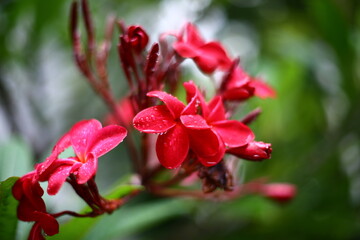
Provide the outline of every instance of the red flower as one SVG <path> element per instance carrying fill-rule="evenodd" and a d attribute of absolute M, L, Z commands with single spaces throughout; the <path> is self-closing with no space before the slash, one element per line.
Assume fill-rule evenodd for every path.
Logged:
<path fill-rule="evenodd" d="M 201 70 L 206 73 L 210 74 L 214 72 L 217 68 L 224 70 L 230 68 L 231 64 L 231 59 L 228 57 L 226 52 L 222 45 L 218 42 L 213 41 L 209 42 L 205 42 L 200 35 L 198 31 L 195 26 L 190 23 L 188 23 L 185 27 L 180 34 L 177 35 L 177 42 L 175 42 L 173 46 L 176 52 L 181 56 L 185 58 L 192 58 Z"/>
<path fill-rule="evenodd" d="M 241 158 L 254 161 L 260 161 L 265 159 L 269 159 L 271 157 L 272 147 L 271 149 L 271 144 L 262 142 L 259 142 L 253 141 L 244 146 L 233 148 L 228 149 L 227 152 Z"/>
<path fill-rule="evenodd" d="M 156 151 L 159 161 L 165 167 L 170 169 L 179 167 L 186 158 L 190 149 L 194 152 L 201 163 L 206 166 L 211 166 L 220 161 L 224 153 L 223 146 L 217 135 L 211 130 L 211 126 L 208 125 L 203 117 L 197 114 L 198 99 L 194 97 L 189 99 L 187 107 L 176 98 L 164 92 L 158 91 L 151 91 L 146 96 L 157 97 L 166 104 L 164 105 L 150 107 L 138 113 L 133 120 L 134 127 L 142 132 L 149 133 L 160 133 L 156 143 Z"/>
<path fill-rule="evenodd" d="M 254 139 L 254 135 L 250 128 L 238 121 L 225 119 L 225 110 L 222 102 L 221 97 L 216 97 L 208 104 L 206 104 L 203 97 L 195 85 L 191 82 L 183 83 L 187 93 L 187 100 L 189 104 L 186 106 L 176 98 L 163 92 L 156 91 L 148 93 L 148 96 L 152 96 L 160 98 L 165 104 L 165 105 L 151 107 L 144 110 L 135 116 L 134 121 L 134 125 L 139 131 L 149 133 L 161 133 L 157 141 L 156 149 L 159 160 L 166 168 L 176 168 L 184 161 L 190 149 L 194 151 L 199 161 L 205 166 L 212 166 L 218 163 L 224 156 L 226 147 L 238 147 L 246 145 Z M 201 111 L 202 115 L 197 114 Z"/>
<path fill-rule="evenodd" d="M 32 171 L 19 179 L 13 186 L 12 191 L 14 198 L 18 200 L 19 204 L 17 210 L 17 215 L 20 220 L 29 222 L 36 221 L 32 228 L 29 238 L 31 240 L 35 240 L 44 239 L 42 233 L 42 229 L 46 234 L 51 236 L 59 232 L 59 225 L 55 218 L 51 215 L 46 212 L 46 208 L 45 203 L 42 198 L 43 191 L 39 184 L 36 171 Z"/>
<path fill-rule="evenodd" d="M 210 125 L 215 133 L 220 136 L 226 147 L 231 147 L 231 148 L 244 146 L 250 142 L 254 139 L 254 135 L 250 128 L 241 122 L 239 121 L 226 119 L 225 109 L 223 103 L 222 98 L 219 96 L 214 97 L 208 104 L 206 104 L 203 97 L 195 85 L 191 82 L 187 82 L 183 84 L 187 90 L 189 97 L 196 98 L 200 102 L 202 110 L 202 115 L 206 121 L 208 125 Z"/>
<path fill-rule="evenodd" d="M 222 94 L 223 98 L 227 100 L 245 100 L 255 95 L 261 98 L 275 97 L 276 95 L 275 91 L 269 86 L 264 82 L 255 78 L 250 77 L 241 67 L 237 66 L 238 67 L 234 67 L 226 77 L 227 79 L 224 80 L 224 84 Z"/>
<path fill-rule="evenodd" d="M 117 146 L 126 136 L 127 132 L 123 127 L 115 125 L 110 125 L 103 128 L 102 127 L 100 122 L 94 119 L 90 120 L 83 120 L 74 125 L 69 132 L 64 135 L 56 144 L 51 154 L 44 163 L 38 165 L 36 168 L 38 172 L 40 181 L 48 181 L 48 193 L 53 196 L 57 193 L 68 176 L 73 173 L 76 177 L 78 184 L 83 184 L 96 174 L 98 158 Z M 60 153 L 70 146 L 72 146 L 76 156 L 63 159 L 57 159 Z"/>

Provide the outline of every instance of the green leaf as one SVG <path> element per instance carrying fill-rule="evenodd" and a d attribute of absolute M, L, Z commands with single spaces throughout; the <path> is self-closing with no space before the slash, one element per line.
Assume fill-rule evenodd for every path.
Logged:
<path fill-rule="evenodd" d="M 174 217 L 190 213 L 196 203 L 195 201 L 180 199 L 167 199 L 145 204 L 129 206 L 126 206 L 119 211 L 115 212 L 111 215 L 104 216 L 91 230 L 83 240 L 112 239 L 119 239 L 124 238 L 133 233 L 135 233 L 160 223 Z"/>
<path fill-rule="evenodd" d="M 0 180 L 3 180 L 12 176 L 21 176 L 30 171 L 32 167 L 32 157 L 31 151 L 29 147 L 24 140 L 18 137 L 14 136 L 6 142 L 0 146 Z"/>
<path fill-rule="evenodd" d="M 12 187 L 19 178 L 17 177 L 11 177 L 4 181 L 0 182 L 0 239 L 5 240 L 11 240 L 15 239 L 17 223 L 17 217 L 16 213 L 17 203 L 16 199 L 13 198 L 12 193 Z"/>
<path fill-rule="evenodd" d="M 68 222 L 60 226 L 60 233 L 56 235 L 48 238 L 54 240 L 59 239 L 80 239 L 84 237 L 100 219 L 104 217 L 104 215 L 93 218 L 90 217 L 86 218 L 74 218 Z M 120 198 L 130 194 L 136 191 L 142 191 L 145 187 L 138 185 L 117 185 L 111 192 L 105 196 L 108 199 Z M 80 212 L 85 213 L 90 211 L 90 207 L 86 207 Z"/>

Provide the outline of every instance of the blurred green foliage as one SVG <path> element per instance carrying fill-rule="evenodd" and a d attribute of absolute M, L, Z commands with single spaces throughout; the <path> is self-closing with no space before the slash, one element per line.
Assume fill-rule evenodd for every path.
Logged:
<path fill-rule="evenodd" d="M 248 71 L 262 76 L 277 89 L 278 97 L 272 100 L 252 99 L 240 114 L 259 106 L 264 110 L 262 114 L 252 126 L 259 140 L 273 143 L 273 159 L 261 163 L 245 162 L 245 181 L 261 177 L 276 182 L 290 182 L 298 185 L 298 196 L 288 205 L 279 205 L 266 199 L 254 196 L 248 196 L 234 201 L 217 203 L 180 200 L 163 200 L 144 194 L 136 200 L 110 216 L 105 216 L 81 239 L 127 239 L 131 236 L 136 239 L 350 239 L 360 239 L 360 67 L 360 3 L 356 0 L 274 0 L 216 0 L 203 2 L 205 7 L 192 19 L 203 24 L 219 12 L 223 22 L 216 36 L 230 47 L 249 48 L 248 52 L 242 55 L 241 62 Z M 106 112 L 105 107 L 94 96 L 82 77 L 71 64 L 72 56 L 68 31 L 68 11 L 71 1 L 27 1 L 3 0 L 0 4 L 0 137 L 1 145 L 24 148 L 15 152 L 28 154 L 30 145 L 33 162 L 41 161 L 58 137 L 77 120 L 92 117 L 101 118 Z M 130 24 L 143 24 L 152 31 L 159 21 L 159 7 L 175 1 L 126 1 L 107 0 L 89 2 L 98 28 L 97 35 L 101 36 L 106 16 L 110 12 L 122 17 Z M 113 181 L 130 171 L 129 163 L 124 155 L 124 149 L 120 148 L 107 159 L 101 159 L 98 179 L 103 187 L 110 186 Z M 115 52 L 109 64 L 114 90 L 121 94 L 125 93 L 125 82 L 122 77 Z M 8 154 L 1 160 L 0 172 L 16 158 L 16 154 Z M 13 134 L 21 134 L 29 146 L 13 143 Z M 62 87 L 50 92 L 48 88 L 58 86 Z M 61 85 L 54 85 L 57 80 Z"/>

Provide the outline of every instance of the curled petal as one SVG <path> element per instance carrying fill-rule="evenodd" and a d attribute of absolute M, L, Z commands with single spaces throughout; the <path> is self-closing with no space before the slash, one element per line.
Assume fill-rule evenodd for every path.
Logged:
<path fill-rule="evenodd" d="M 208 157 L 213 156 L 217 154 L 221 145 L 216 134 L 210 129 L 206 129 L 198 130 L 187 129 L 190 136 L 190 148 L 195 152 L 197 156 L 202 157 Z"/>
<path fill-rule="evenodd" d="M 185 29 L 186 38 L 186 42 L 192 45 L 196 46 L 200 46 L 204 44 L 205 43 L 200 34 L 196 26 L 191 23 L 187 23 Z"/>
<path fill-rule="evenodd" d="M 232 120 L 225 120 L 213 123 L 213 126 L 215 130 L 219 135 L 224 142 L 227 147 L 238 147 L 243 146 L 250 142 L 254 139 L 254 134 L 249 127 L 242 123 L 238 121 Z"/>
<path fill-rule="evenodd" d="M 84 120 L 77 123 L 72 127 L 70 131 L 71 139 L 72 146 L 76 154 L 79 158 L 84 158 L 86 154 L 86 149 L 88 144 L 92 137 L 96 132 L 102 128 L 102 127 L 101 123 L 97 120 L 93 119 L 89 120 Z"/>
<path fill-rule="evenodd" d="M 174 119 L 178 118 L 185 107 L 185 105 L 179 100 L 175 97 L 165 92 L 159 91 L 153 91 L 148 93 L 147 92 L 147 96 L 152 97 L 156 97 L 163 101 L 172 115 Z"/>
<path fill-rule="evenodd" d="M 46 161 L 41 164 L 38 165 L 37 170 L 39 175 L 43 174 L 48 168 L 58 157 L 63 151 L 71 146 L 71 138 L 69 133 L 64 134 L 55 145 L 53 148 L 51 155 L 46 159 Z"/>
<path fill-rule="evenodd" d="M 253 80 L 251 81 L 250 81 L 249 85 L 255 89 L 255 90 L 254 94 L 259 97 L 262 98 L 274 98 L 276 97 L 276 93 L 275 90 L 268 85 L 264 82 L 260 80 Z"/>
<path fill-rule="evenodd" d="M 241 158 L 254 161 L 260 161 L 265 159 L 269 159 L 271 157 L 272 147 L 271 149 L 271 144 L 262 142 L 257 142 L 253 141 L 246 145 L 241 147 L 233 148 L 228 149 L 227 152 Z"/>
<path fill-rule="evenodd" d="M 57 194 L 63 184 L 66 180 L 67 177 L 78 168 L 81 166 L 81 163 L 76 163 L 72 165 L 64 165 L 59 167 L 55 170 L 51 176 L 48 181 L 48 186 L 47 191 L 49 195 L 53 195 Z"/>
<path fill-rule="evenodd" d="M 205 116 L 205 117 L 209 123 L 213 122 L 225 120 L 225 109 L 223 105 L 222 98 L 219 96 L 215 96 L 208 105 L 209 110 L 210 112 L 208 116 Z"/>
<path fill-rule="evenodd" d="M 199 90 L 193 82 L 194 81 L 188 81 L 190 82 L 186 82 L 183 84 L 186 91 L 186 96 L 188 104 L 181 114 L 186 115 L 193 115 L 198 113 L 198 109 L 201 105 L 201 109 L 204 116 L 208 113 L 208 109 L 203 96 Z"/>
<path fill-rule="evenodd" d="M 30 234 L 29 232 L 28 240 L 46 240 L 42 233 L 42 229 L 39 223 L 37 222 L 36 222 L 31 229 Z"/>
<path fill-rule="evenodd" d="M 86 157 L 86 159 L 87 161 L 79 167 L 77 174 L 77 182 L 78 184 L 82 184 L 86 183 L 89 179 L 95 175 L 97 170 L 97 163 L 98 161 L 95 155 L 91 153 L 88 153 Z"/>
<path fill-rule="evenodd" d="M 166 131 L 170 129 L 175 126 L 175 122 L 172 115 L 168 109 L 167 106 L 161 105 L 159 106 L 155 106 L 147 108 L 140 112 L 134 117 L 133 124 L 136 129 L 142 132 L 149 133 L 161 133 Z"/>
<path fill-rule="evenodd" d="M 156 144 L 156 152 L 159 160 L 162 165 L 167 168 L 171 169 L 179 167 L 186 158 L 189 150 L 189 141 L 188 136 L 185 129 L 180 125 L 176 125 L 163 135 L 159 135 Z"/>
<path fill-rule="evenodd" d="M 110 125 L 101 129 L 94 134 L 89 141 L 86 151 L 88 153 L 92 152 L 91 153 L 95 155 L 97 157 L 99 157 L 103 155 L 111 150 L 119 144 L 126 137 L 127 133 L 126 129 L 120 126 L 116 125 Z"/>
<path fill-rule="evenodd" d="M 213 166 L 217 164 L 221 161 L 224 156 L 225 152 L 225 146 L 219 137 L 218 136 L 219 144 L 220 144 L 219 147 L 218 151 L 215 155 L 211 156 L 204 157 L 200 156 L 198 156 L 198 159 L 201 164 L 207 167 Z"/>
<path fill-rule="evenodd" d="M 202 116 L 198 115 L 182 115 L 180 118 L 180 119 L 182 123 L 186 128 L 193 129 L 209 129 L 210 127 Z"/>
<path fill-rule="evenodd" d="M 59 224 L 55 218 L 49 214 L 44 212 L 35 212 L 34 215 L 36 219 L 36 221 L 41 227 L 47 235 L 51 236 L 56 234 L 59 233 Z"/>

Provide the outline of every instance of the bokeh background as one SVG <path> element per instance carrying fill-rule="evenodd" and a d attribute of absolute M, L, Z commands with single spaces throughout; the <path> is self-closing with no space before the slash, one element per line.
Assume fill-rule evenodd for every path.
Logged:
<path fill-rule="evenodd" d="M 186 21 L 194 21 L 207 40 L 221 40 L 232 56 L 240 56 L 242 65 L 251 74 L 261 76 L 278 91 L 278 98 L 264 100 L 252 99 L 244 110 L 249 110 L 260 106 L 264 112 L 252 126 L 258 139 L 274 144 L 272 159 L 261 163 L 245 162 L 241 170 L 242 180 L 247 181 L 258 178 L 264 178 L 272 182 L 288 182 L 298 185 L 298 194 L 292 202 L 284 205 L 256 196 L 247 196 L 231 202 L 210 202 L 185 199 L 165 199 L 143 194 L 114 214 L 96 219 L 86 225 L 81 220 L 73 222 L 73 229 L 68 225 L 56 239 L 284 239 L 360 239 L 360 14 L 360 2 L 356 0 L 197 0 L 130 1 L 110 0 L 97 1 L 89 0 L 95 23 L 97 37 L 101 40 L 107 15 L 113 14 L 125 20 L 127 24 L 142 24 L 151 36 L 151 41 L 156 41 L 161 32 L 179 29 Z M 105 105 L 95 95 L 75 67 L 73 62 L 68 27 L 68 18 L 71 1 L 41 1 L 1 0 L 0 5 L 0 181 L 12 176 L 20 176 L 29 171 L 36 162 L 43 161 L 58 138 L 80 119 L 93 118 L 103 119 L 107 112 Z M 132 170 L 122 145 L 100 161 L 99 172 L 97 179 L 103 192 L 109 190 L 118 179 L 126 177 Z M 70 189 L 64 188 L 58 197 L 49 199 L 50 209 L 80 209 L 84 206 Z M 120 98 L 126 91 L 126 83 L 122 75 L 115 48 L 109 60 L 110 76 L 114 91 Z M 25 239 L 30 224 L 19 223 L 17 239 Z M 198 81 L 207 77 L 198 72 L 193 72 L 190 66 L 186 77 Z"/>

